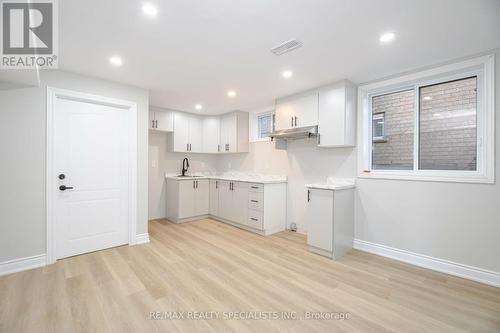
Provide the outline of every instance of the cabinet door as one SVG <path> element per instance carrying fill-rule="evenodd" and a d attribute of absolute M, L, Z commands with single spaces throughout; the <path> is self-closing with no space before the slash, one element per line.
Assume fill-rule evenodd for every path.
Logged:
<path fill-rule="evenodd" d="M 220 119 L 217 117 L 207 117 L 203 119 L 203 129 L 202 134 L 203 138 L 202 147 L 202 151 L 205 153 L 216 153 L 219 151 L 220 143 Z"/>
<path fill-rule="evenodd" d="M 276 130 L 290 129 L 295 127 L 314 126 L 318 124 L 318 93 L 311 93 L 311 94 L 294 97 L 290 97 L 285 100 L 279 101 L 276 106 L 276 117 L 275 126 Z"/>
<path fill-rule="evenodd" d="M 328 251 L 333 251 L 333 198 L 334 192 L 329 190 L 309 189 L 309 200 L 307 210 L 307 243 L 311 246 Z"/>
<path fill-rule="evenodd" d="M 182 113 L 178 113 L 176 112 L 174 116 L 174 123 L 173 144 L 173 148 L 174 152 L 188 152 L 189 134 L 189 115 Z"/>
<path fill-rule="evenodd" d="M 318 92 L 310 95 L 304 96 L 296 100 L 293 105 L 294 115 L 294 127 L 314 126 L 318 124 Z"/>
<path fill-rule="evenodd" d="M 214 216 L 218 216 L 219 214 L 219 181 L 217 180 L 212 180 L 214 179 L 210 180 L 210 190 L 209 209 L 209 213 Z"/>
<path fill-rule="evenodd" d="M 189 149 L 190 152 L 198 152 L 198 153 L 202 152 L 202 120 L 200 117 L 196 116 L 190 116 L 189 123 L 189 138 L 188 143 L 190 144 Z"/>
<path fill-rule="evenodd" d="M 209 213 L 209 179 L 204 179 L 202 180 L 195 180 L 196 184 L 194 202 L 195 200 L 195 216 L 206 215 Z"/>
<path fill-rule="evenodd" d="M 219 181 L 219 215 L 220 217 L 228 220 L 232 220 L 233 214 L 232 215 L 233 207 L 233 193 L 230 188 L 230 181 Z"/>
<path fill-rule="evenodd" d="M 232 115 L 223 116 L 221 120 L 221 152 L 237 152 L 237 115 L 231 114 Z"/>
<path fill-rule="evenodd" d="M 345 145 L 345 87 L 332 88 L 331 90 L 320 92 L 319 97 L 318 126 L 318 131 L 319 135 L 318 140 L 318 145 L 323 147 L 334 146 L 341 146 Z"/>
<path fill-rule="evenodd" d="M 242 224 L 247 224 L 248 214 L 248 183 L 240 182 L 233 182 L 233 202 L 232 221 Z"/>
<path fill-rule="evenodd" d="M 278 103 L 276 106 L 275 113 L 275 130 L 280 130 L 289 129 L 293 127 L 293 117 L 294 115 L 293 110 L 294 112 L 293 107 L 291 103 L 286 102 L 282 103 Z"/>
<path fill-rule="evenodd" d="M 160 131 L 164 131 L 171 132 L 173 131 L 173 113 L 169 111 L 155 111 L 155 121 L 156 129 Z"/>
<path fill-rule="evenodd" d="M 183 180 L 179 182 L 179 197 L 178 218 L 186 218 L 196 216 L 195 211 L 195 188 L 193 180 Z"/>
<path fill-rule="evenodd" d="M 155 129 L 155 112 L 153 111 L 149 111 L 149 129 Z"/>

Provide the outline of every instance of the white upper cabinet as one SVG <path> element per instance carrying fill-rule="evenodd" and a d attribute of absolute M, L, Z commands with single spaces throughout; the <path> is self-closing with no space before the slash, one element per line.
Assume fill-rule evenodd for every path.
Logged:
<path fill-rule="evenodd" d="M 220 151 L 220 122 L 221 122 L 219 117 L 206 117 L 202 119 L 203 124 L 202 135 L 203 135 L 202 150 L 205 153 L 216 153 Z"/>
<path fill-rule="evenodd" d="M 276 103 L 275 130 L 281 130 L 299 127 L 313 126 L 318 125 L 318 92 L 312 92 L 279 99 Z"/>
<path fill-rule="evenodd" d="M 220 129 L 220 152 L 227 153 L 248 152 L 249 142 L 249 134 L 248 130 L 249 116 L 247 112 L 232 112 L 232 113 L 221 116 Z"/>
<path fill-rule="evenodd" d="M 319 91 L 318 132 L 318 146 L 323 147 L 332 147 L 355 146 L 356 122 L 356 98 L 357 94 L 355 85 L 346 80 L 337 84 L 324 88 Z"/>
<path fill-rule="evenodd" d="M 175 112 L 173 118 L 173 132 L 169 136 L 169 150 L 175 152 L 210 153 L 229 153 L 248 152 L 249 140 L 249 117 L 248 113 L 238 111 L 220 116 L 200 116 L 182 112 Z"/>
<path fill-rule="evenodd" d="M 170 146 L 174 152 L 202 152 L 202 121 L 200 117 L 186 113 L 176 112 L 174 115 L 174 131 L 171 139 Z"/>
<path fill-rule="evenodd" d="M 174 113 L 173 111 L 161 109 L 150 109 L 149 114 L 149 129 L 160 131 L 169 132 L 173 132 Z"/>

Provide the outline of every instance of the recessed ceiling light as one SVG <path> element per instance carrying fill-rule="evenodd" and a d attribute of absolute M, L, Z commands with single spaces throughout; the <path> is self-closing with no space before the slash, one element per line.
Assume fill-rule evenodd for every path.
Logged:
<path fill-rule="evenodd" d="M 393 41 L 395 37 L 395 33 L 393 32 L 389 32 L 382 34 L 379 39 L 380 43 L 384 43 L 383 44 Z"/>
<path fill-rule="evenodd" d="M 123 63 L 122 59 L 120 58 L 122 57 L 117 56 L 113 56 L 109 58 L 109 61 L 112 65 L 117 67 L 122 65 Z"/>
<path fill-rule="evenodd" d="M 292 77 L 293 76 L 293 72 L 289 70 L 286 70 L 282 72 L 282 74 L 283 78 L 288 79 Z"/>
<path fill-rule="evenodd" d="M 144 14 L 150 17 L 154 17 L 156 16 L 158 11 L 157 10 L 156 6 L 150 3 L 144 3 L 142 6 L 142 10 Z"/>
<path fill-rule="evenodd" d="M 229 90 L 227 93 L 227 96 L 232 98 L 233 97 L 234 97 L 238 94 L 233 90 Z"/>
<path fill-rule="evenodd" d="M 196 104 L 195 107 L 196 110 L 202 110 L 203 108 L 204 107 L 200 104 Z"/>

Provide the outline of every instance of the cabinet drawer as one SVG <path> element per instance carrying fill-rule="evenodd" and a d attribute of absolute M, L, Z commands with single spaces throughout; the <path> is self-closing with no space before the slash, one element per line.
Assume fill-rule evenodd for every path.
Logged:
<path fill-rule="evenodd" d="M 263 184 L 259 183 L 250 183 L 249 186 L 249 191 L 256 192 L 262 192 L 264 191 L 264 187 Z"/>
<path fill-rule="evenodd" d="M 247 226 L 260 230 L 263 230 L 263 213 L 260 211 L 249 209 L 248 213 L 248 217 Z"/>
<path fill-rule="evenodd" d="M 263 210 L 263 201 L 264 193 L 262 192 L 249 192 L 249 199 L 248 208 L 251 209 L 261 211 Z"/>

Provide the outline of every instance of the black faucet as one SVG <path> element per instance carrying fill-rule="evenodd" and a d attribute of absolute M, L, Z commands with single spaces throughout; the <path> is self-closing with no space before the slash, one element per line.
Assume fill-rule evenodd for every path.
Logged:
<path fill-rule="evenodd" d="M 184 158 L 182 164 L 182 176 L 186 176 L 185 175 L 188 170 L 189 166 L 189 162 L 187 158 Z"/>

